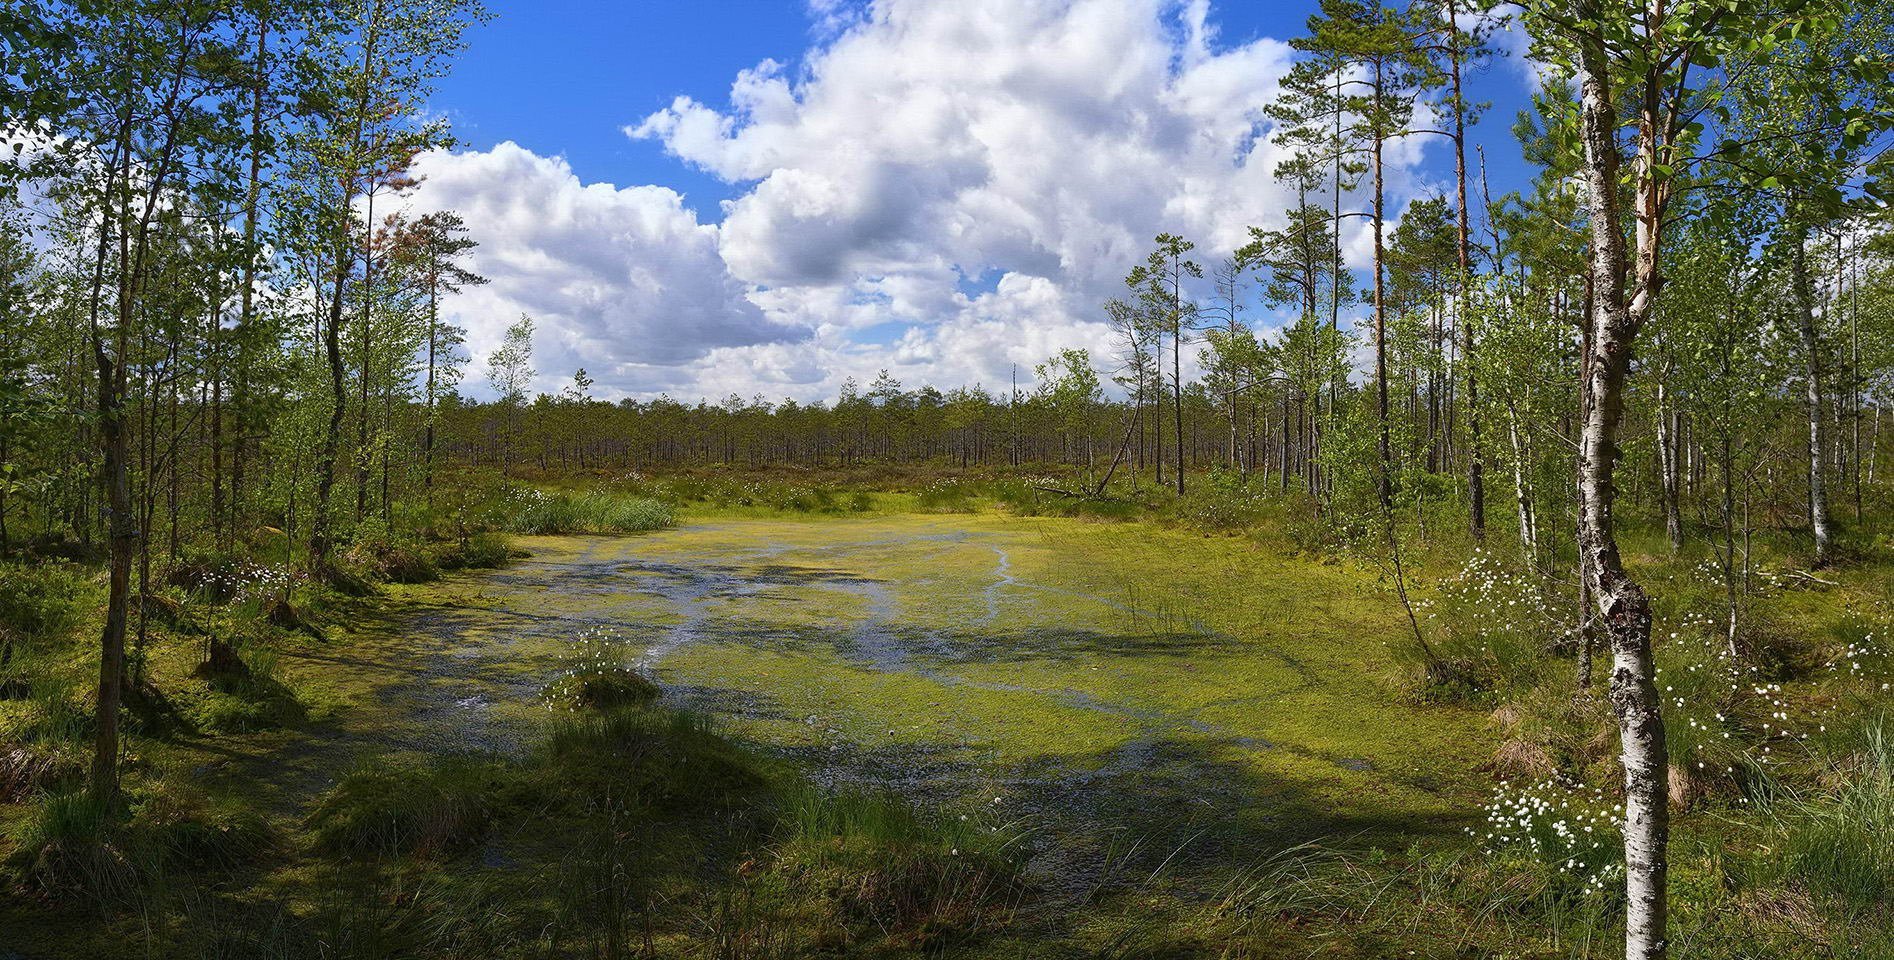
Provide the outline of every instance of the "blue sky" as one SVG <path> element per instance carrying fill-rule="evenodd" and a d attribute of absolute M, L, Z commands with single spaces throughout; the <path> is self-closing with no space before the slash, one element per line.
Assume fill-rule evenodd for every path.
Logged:
<path fill-rule="evenodd" d="M 717 219 L 717 202 L 734 194 L 734 189 L 665 155 L 660 144 L 633 141 L 621 132 L 624 125 L 668 105 L 680 93 L 713 103 L 726 101 L 735 74 L 767 58 L 792 60 L 811 43 L 813 27 L 807 9 L 793 0 L 489 0 L 496 19 L 471 33 L 471 44 L 439 89 L 434 103 L 452 119 L 457 137 L 469 147 L 483 150 L 510 139 L 542 155 L 564 155 L 583 179 L 621 184 L 658 183 L 677 188 L 705 219 Z"/>
<path fill-rule="evenodd" d="M 1054 128 L 1109 134 L 1083 112 L 1107 109 L 1177 124 L 1123 159 L 1123 170 L 1165 170 L 1163 150 L 1191 151 L 1192 123 L 1209 128 L 1259 106 L 1228 103 L 1253 92 L 1231 77 L 1279 75 L 1289 55 L 1278 43 L 1300 35 L 1313 4 L 1147 0 L 888 0 L 866 9 L 845 0 L 638 0 L 488 0 L 497 18 L 471 32 L 469 48 L 434 97 L 462 143 L 456 159 L 433 164 L 419 203 L 492 209 L 479 266 L 505 273 L 525 262 L 556 265 L 561 299 L 533 295 L 528 271 L 460 305 L 475 356 L 518 309 L 541 317 L 542 386 L 552 387 L 584 361 L 608 394 L 718 396 L 730 390 L 817 399 L 882 367 L 947 387 L 969 378 L 990 383 L 1033 350 L 1084 344 L 1108 367 L 1094 308 L 1130 252 L 1124 243 L 1094 240 L 1102 232 L 1137 237 L 1154 226 L 1230 237 L 1226 212 L 1191 207 L 1209 193 L 1238 199 L 1259 193 L 1255 171 L 1149 184 L 1114 170 L 1088 192 L 1045 198 L 1066 186 L 1056 171 L 1033 170 L 1035 110 Z M 1493 105 L 1474 140 L 1485 144 L 1495 193 L 1522 186 L 1527 175 L 1507 128 L 1525 102 L 1527 70 L 1515 58 L 1469 77 L 1472 95 Z M 1451 184 L 1451 155 L 1444 138 L 1428 138 L 1393 184 L 1397 199 Z M 1121 101 L 1093 104 L 1084 73 L 1095 59 L 1100 71 L 1155 56 L 1158 72 L 1128 73 Z M 534 197 L 558 230 L 487 193 L 511 190 Z M 994 87 L 966 59 L 1024 79 Z M 668 305 L 659 288 L 695 291 L 689 310 Z M 986 222 L 1018 214 L 1016 229 L 984 238 Z M 1267 222 L 1280 203 L 1256 198 L 1251 218 Z M 1260 305 L 1252 321 L 1264 329 L 1272 322 Z M 1088 163 L 1096 149 L 1059 162 Z"/>

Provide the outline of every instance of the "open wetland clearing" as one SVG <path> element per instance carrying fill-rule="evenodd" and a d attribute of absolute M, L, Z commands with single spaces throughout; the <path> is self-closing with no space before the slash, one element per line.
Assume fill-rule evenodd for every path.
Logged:
<path fill-rule="evenodd" d="M 411 642 L 419 674 L 394 686 L 394 703 L 411 702 L 413 732 L 438 727 L 440 743 L 501 747 L 532 711 L 564 648 L 589 629 L 621 636 L 674 703 L 717 717 L 731 733 L 795 760 L 826 781 L 893 790 L 932 803 L 983 800 L 1065 843 L 1094 846 L 1120 831 L 1203 855 L 1288 839 L 1373 834 L 1379 841 L 1463 826 L 1477 751 L 1463 746 L 1482 719 L 1471 711 L 1421 709 L 1401 702 L 1383 664 L 1390 632 L 1403 629 L 1397 606 L 1362 571 L 1277 557 L 1248 540 L 1062 519 L 922 515 L 840 520 L 720 520 L 634 537 L 534 537 L 519 541 L 532 555 L 502 571 L 461 576 L 411 592 L 395 626 Z"/>
<path fill-rule="evenodd" d="M 1404 0 L 749 0 L 0 0 L 0 501 L 0 960 L 1894 960 L 1894 4 L 1894 0 Z"/>

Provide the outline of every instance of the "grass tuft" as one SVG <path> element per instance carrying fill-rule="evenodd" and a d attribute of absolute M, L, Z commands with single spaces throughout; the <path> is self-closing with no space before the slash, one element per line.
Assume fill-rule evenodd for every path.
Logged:
<path fill-rule="evenodd" d="M 789 791 L 782 812 L 782 838 L 772 849 L 773 865 L 752 884 L 766 891 L 773 890 L 815 943 L 850 949 L 877 940 L 880 948 L 931 949 L 1008 923 L 1023 893 L 1021 835 L 1009 827 L 988 824 L 981 819 L 923 810 L 889 794 L 857 792 L 828 793 L 807 784 Z"/>
<path fill-rule="evenodd" d="M 1786 877 L 1816 892 L 1837 896 L 1861 906 L 1885 905 L 1894 895 L 1894 745 L 1885 716 L 1871 721 L 1865 729 L 1865 742 L 1854 771 L 1833 789 L 1813 798 L 1780 800 L 1770 805 Z"/>
<path fill-rule="evenodd" d="M 634 668 L 618 666 L 600 666 L 565 674 L 548 683 L 541 693 L 543 701 L 552 709 L 568 709 L 603 710 L 624 707 L 643 707 L 659 697 L 661 691 L 655 683 Z"/>
<path fill-rule="evenodd" d="M 472 756 L 451 756 L 415 766 L 382 761 L 350 774 L 330 790 L 308 818 L 319 850 L 347 856 L 384 857 L 409 854 L 437 857 L 469 846 L 483 838 L 506 789 L 506 767 L 490 759 Z"/>
<path fill-rule="evenodd" d="M 76 790 L 47 796 L 13 831 L 14 850 L 8 864 L 27 887 L 53 898 L 89 897 L 105 905 L 124 900 L 136 890 L 140 874 L 130 854 L 119 817 L 112 806 L 88 792 Z"/>
<path fill-rule="evenodd" d="M 707 719 L 682 711 L 613 709 L 562 715 L 552 722 L 538 760 L 545 775 L 570 786 L 579 797 L 594 801 L 612 797 L 636 797 L 657 808 L 669 810 L 726 809 L 754 795 L 768 782 L 765 773 L 753 757 L 714 732 Z"/>

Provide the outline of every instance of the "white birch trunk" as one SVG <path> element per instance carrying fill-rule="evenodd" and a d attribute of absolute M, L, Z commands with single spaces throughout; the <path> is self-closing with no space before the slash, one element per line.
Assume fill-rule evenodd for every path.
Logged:
<path fill-rule="evenodd" d="M 1629 285 L 1619 193 L 1620 148 L 1615 135 L 1619 123 L 1604 40 L 1597 32 L 1579 31 L 1576 36 L 1581 84 L 1581 131 L 1585 153 L 1583 177 L 1590 207 L 1590 269 L 1594 284 L 1588 381 L 1590 402 L 1582 427 L 1579 489 L 1581 544 L 1591 591 L 1611 642 L 1612 664 L 1609 699 L 1619 724 L 1625 774 L 1626 960 L 1657 960 L 1667 954 L 1668 761 L 1651 649 L 1651 614 L 1647 595 L 1625 570 L 1615 538 L 1615 471 L 1632 347 L 1642 322 L 1648 317 L 1659 280 L 1657 253 L 1664 197 L 1649 167 L 1656 141 L 1655 78 L 1646 81 L 1639 122 L 1636 182 L 1636 280 Z M 1579 3 L 1579 22 L 1598 22 L 1598 0 Z"/>

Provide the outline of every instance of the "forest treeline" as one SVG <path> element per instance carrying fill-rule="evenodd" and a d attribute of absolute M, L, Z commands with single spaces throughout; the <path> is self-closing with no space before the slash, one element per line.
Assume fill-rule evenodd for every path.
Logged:
<path fill-rule="evenodd" d="M 1491 65 L 1502 9 L 1474 0 L 1396 6 L 1324 0 L 1260 129 L 1290 152 L 1275 173 L 1298 203 L 1236 250 L 1209 251 L 1164 233 L 1100 312 L 1114 332 L 1110 352 L 1061 351 L 1013 385 L 906 386 L 885 375 L 823 404 L 735 397 L 716 403 L 605 401 L 582 369 L 556 394 L 533 391 L 532 318 L 520 318 L 482 371 L 494 400 L 473 403 L 452 294 L 485 281 L 466 266 L 482 229 L 452 213 L 410 214 L 415 158 L 455 143 L 427 97 L 485 11 L 473 0 L 128 0 L 75 4 L 32 1 L 0 9 L 0 116 L 13 150 L 0 222 L 0 553 L 103 552 L 111 584 L 102 630 L 94 787 L 115 789 L 127 624 L 137 600 L 194 550 L 241 551 L 266 531 L 289 542 L 289 565 L 317 582 L 335 576 L 338 548 L 398 528 L 467 471 L 643 470 L 707 464 L 838 466 L 885 463 L 1050 469 L 1084 497 L 1145 480 L 1188 496 L 1196 474 L 1216 467 L 1313 505 L 1345 537 L 1385 543 L 1399 562 L 1403 517 L 1451 515 L 1474 538 L 1516 546 L 1522 567 L 1581 583 L 1590 598 L 1576 629 L 1614 662 L 1608 676 L 1625 748 L 1630 955 L 1664 952 L 1665 758 L 1646 597 L 1620 560 L 1614 503 L 1622 490 L 1664 524 L 1672 546 L 1708 542 L 1730 591 L 1731 647 L 1750 531 L 1766 526 L 1805 531 L 1811 569 L 1840 560 L 1849 526 L 1886 503 L 1894 443 L 1894 241 L 1879 191 L 1889 113 L 1889 6 L 1883 3 L 1528 3 L 1521 12 L 1545 86 L 1511 128 L 1538 174 L 1529 188 L 1494 195 L 1467 129 L 1487 119 L 1462 80 Z M 1450 149 L 1455 173 L 1443 190 L 1395 208 L 1386 191 L 1386 152 L 1416 138 Z M 1346 232 L 1368 229 L 1370 260 L 1358 268 L 1343 257 Z"/>

